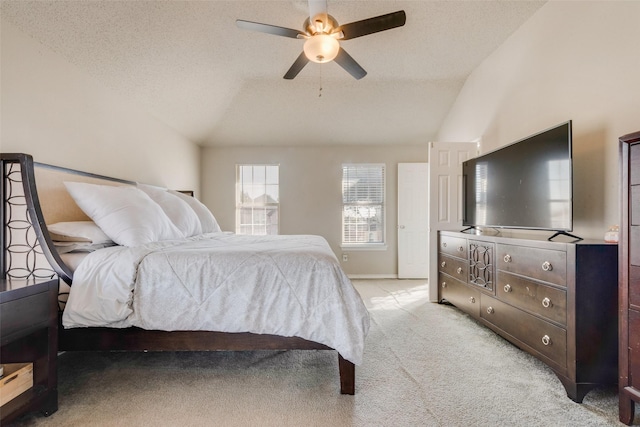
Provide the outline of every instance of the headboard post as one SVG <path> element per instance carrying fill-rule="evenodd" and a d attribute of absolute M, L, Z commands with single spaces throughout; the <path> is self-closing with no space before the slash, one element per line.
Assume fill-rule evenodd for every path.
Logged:
<path fill-rule="evenodd" d="M 62 261 L 54 247 L 44 221 L 35 183 L 34 167 L 32 155 L 20 153 L 0 153 L 0 164 L 2 171 L 2 208 L 0 209 L 2 254 L 0 265 L 2 273 L 2 278 L 35 279 L 54 278 L 56 274 L 66 282 L 70 284 L 72 280 L 72 273 Z"/>
<path fill-rule="evenodd" d="M 6 261 L 5 248 L 7 247 L 6 236 L 6 232 L 5 230 L 7 226 L 6 218 L 7 214 L 7 206 L 6 195 L 8 191 L 7 184 L 7 174 L 4 156 L 0 157 L 0 171 L 2 182 L 0 185 L 0 200 L 1 204 L 0 209 L 0 243 L 1 247 L 0 258 L 0 279 L 6 279 L 6 266 L 5 268 Z"/>

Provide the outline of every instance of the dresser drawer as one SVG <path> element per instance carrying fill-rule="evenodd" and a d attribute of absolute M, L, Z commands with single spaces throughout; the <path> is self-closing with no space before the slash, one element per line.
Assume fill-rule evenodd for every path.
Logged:
<path fill-rule="evenodd" d="M 566 335 L 566 330 L 520 310 L 496 299 L 483 295 L 480 310 L 480 317 L 498 327 L 509 335 L 518 339 L 564 368 L 567 366 L 566 356 L 567 352 Z"/>
<path fill-rule="evenodd" d="M 438 275 L 438 288 L 440 300 L 445 299 L 449 302 L 457 307 L 461 310 L 477 318 L 479 317 L 480 297 L 480 293 L 476 290 L 471 288 L 464 283 L 440 272 Z"/>
<path fill-rule="evenodd" d="M 499 299 L 508 303 L 562 325 L 566 327 L 566 312 L 567 300 L 566 291 L 504 272 L 499 271 L 497 275 L 497 295 Z"/>
<path fill-rule="evenodd" d="M 632 265 L 640 266 L 640 225 L 638 226 L 633 226 L 629 227 L 629 260 Z"/>
<path fill-rule="evenodd" d="M 497 269 L 530 277 L 536 279 L 563 286 L 566 286 L 566 273 L 567 269 L 566 262 L 566 253 L 567 252 L 511 245 L 497 244 L 497 250 L 496 261 Z"/>
<path fill-rule="evenodd" d="M 630 157 L 629 161 L 630 175 L 630 185 L 636 185 L 640 184 L 640 143 L 637 143 L 630 146 Z"/>
<path fill-rule="evenodd" d="M 630 212 L 630 216 L 629 220 L 631 225 L 640 226 L 640 185 L 631 186 L 630 192 L 629 196 L 630 196 L 629 204 Z"/>
<path fill-rule="evenodd" d="M 461 281 L 466 282 L 468 277 L 467 274 L 468 269 L 467 261 L 449 256 L 441 254 L 440 253 L 438 263 L 438 270 Z"/>
<path fill-rule="evenodd" d="M 460 258 L 467 259 L 467 240 L 463 238 L 454 237 L 450 236 L 440 235 L 439 252 Z"/>
<path fill-rule="evenodd" d="M 640 310 L 640 266 L 629 265 L 629 279 L 628 288 L 629 300 L 628 302 L 630 307 Z"/>
<path fill-rule="evenodd" d="M 628 348 L 629 354 L 629 380 L 633 382 L 631 385 L 640 390 L 640 312 L 635 310 L 628 310 L 629 334 Z"/>

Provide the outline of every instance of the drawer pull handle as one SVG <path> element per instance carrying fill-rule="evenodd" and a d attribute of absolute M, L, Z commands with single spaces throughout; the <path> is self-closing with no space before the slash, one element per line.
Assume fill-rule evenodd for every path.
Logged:
<path fill-rule="evenodd" d="M 542 342 L 545 346 L 549 346 L 551 343 L 551 339 L 548 335 L 544 335 L 542 338 Z"/>
<path fill-rule="evenodd" d="M 510 255 L 508 254 L 507 253 L 504 257 L 504 262 L 506 263 L 510 263 L 512 259 Z"/>
<path fill-rule="evenodd" d="M 459 252 L 463 252 L 464 251 L 464 247 L 463 246 L 459 246 L 458 249 Z"/>
<path fill-rule="evenodd" d="M 542 301 L 542 306 L 546 308 L 548 308 L 552 306 L 551 300 L 547 297 L 545 297 Z"/>
<path fill-rule="evenodd" d="M 447 284 L 446 286 L 446 282 L 442 282 L 441 286 L 442 288 L 446 288 Z"/>
<path fill-rule="evenodd" d="M 461 274 L 462 272 L 462 268 L 460 267 L 458 267 L 456 271 L 457 271 L 458 274 Z"/>
<path fill-rule="evenodd" d="M 507 283 L 504 287 L 504 292 L 507 293 L 508 293 L 512 291 L 512 287 L 508 284 Z"/>
<path fill-rule="evenodd" d="M 470 297 L 469 300 L 470 303 L 475 303 L 475 299 L 474 297 Z"/>
<path fill-rule="evenodd" d="M 446 265 L 446 263 L 444 260 L 441 264 L 441 266 L 443 269 Z"/>
<path fill-rule="evenodd" d="M 494 312 L 493 306 L 492 308 L 491 306 L 487 308 L 487 313 L 489 314 L 493 314 Z"/>
<path fill-rule="evenodd" d="M 553 268 L 550 262 L 546 261 L 542 264 L 542 269 L 545 271 L 551 271 Z"/>
<path fill-rule="evenodd" d="M 447 247 L 447 243 L 445 242 L 442 243 L 443 248 L 446 248 Z"/>

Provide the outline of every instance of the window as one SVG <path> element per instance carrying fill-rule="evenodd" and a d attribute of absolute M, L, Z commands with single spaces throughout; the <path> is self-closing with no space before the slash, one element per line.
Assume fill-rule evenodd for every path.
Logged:
<path fill-rule="evenodd" d="M 279 165 L 236 165 L 236 233 L 248 235 L 277 235 L 279 230 Z"/>
<path fill-rule="evenodd" d="M 342 188 L 343 204 L 342 219 L 342 244 L 355 246 L 374 245 L 383 245 L 385 236 L 384 230 L 385 164 L 343 164 Z"/>

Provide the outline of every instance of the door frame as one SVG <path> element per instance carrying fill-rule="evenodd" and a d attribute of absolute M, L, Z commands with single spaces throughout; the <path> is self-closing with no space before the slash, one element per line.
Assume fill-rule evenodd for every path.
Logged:
<path fill-rule="evenodd" d="M 430 142 L 429 147 L 429 301 L 438 303 L 438 271 L 437 258 L 438 250 L 437 231 L 447 229 L 460 229 L 462 225 L 462 163 L 466 160 L 477 156 L 479 141 L 475 142 Z"/>

